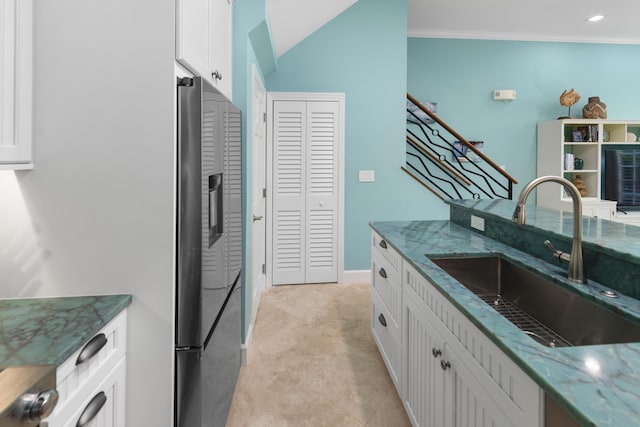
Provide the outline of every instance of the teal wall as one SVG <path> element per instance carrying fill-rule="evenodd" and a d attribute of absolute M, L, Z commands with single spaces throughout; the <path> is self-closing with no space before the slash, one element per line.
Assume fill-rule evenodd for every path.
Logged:
<path fill-rule="evenodd" d="M 399 169 L 405 162 L 405 132 L 407 13 L 407 0 L 360 0 L 279 58 L 276 71 L 267 75 L 267 90 L 297 92 L 345 92 L 345 255 L 344 262 L 345 270 L 361 270 L 370 268 L 369 221 L 434 217 L 448 218 L 448 209 L 443 203 L 434 201 L 423 188 Z M 358 171 L 362 169 L 375 171 L 375 183 L 358 183 Z"/>
<path fill-rule="evenodd" d="M 438 115 L 469 140 L 485 140 L 484 150 L 497 164 L 506 166 L 507 171 L 520 182 L 513 191 L 517 195 L 523 185 L 536 176 L 536 126 L 538 122 L 552 120 L 567 115 L 567 108 L 559 105 L 559 97 L 563 90 L 573 88 L 583 97 L 571 108 L 571 116 L 582 117 L 582 108 L 591 96 L 599 96 L 607 105 L 608 119 L 638 119 L 640 115 L 640 80 L 637 76 L 640 69 L 640 46 L 634 45 L 466 40 L 409 38 L 408 43 L 407 91 L 421 100 L 431 100 L 438 103 Z M 517 100 L 508 102 L 493 101 L 491 92 L 496 89 L 513 89 L 517 91 Z"/>
<path fill-rule="evenodd" d="M 583 97 L 572 109 L 572 116 L 578 117 L 589 96 L 599 96 L 608 106 L 609 119 L 637 119 L 640 115 L 640 102 L 635 99 L 640 87 L 640 80 L 634 76 L 640 68 L 640 46 L 626 45 L 407 38 L 407 0 L 360 0 L 279 58 L 274 57 L 264 0 L 245 0 L 234 3 L 234 103 L 243 110 L 245 198 L 245 248 L 250 248 L 251 220 L 246 203 L 251 193 L 251 155 L 245 135 L 250 135 L 251 99 L 251 69 L 255 65 L 264 79 L 268 91 L 299 92 L 345 92 L 345 270 L 369 269 L 370 259 L 368 222 L 377 220 L 428 219 L 448 218 L 448 207 L 400 170 L 405 161 L 405 91 L 420 99 L 438 102 L 438 114 L 469 140 L 485 140 L 485 152 L 519 181 L 514 190 L 516 194 L 526 182 L 535 176 L 536 124 L 541 121 L 552 120 L 567 113 L 557 100 L 564 89 L 575 88 Z M 246 336 L 251 310 L 250 250 L 245 255 L 243 341 Z M 493 89 L 513 89 L 517 91 L 517 101 L 496 103 L 491 98 Z M 376 182 L 359 184 L 357 177 L 360 169 L 375 170 Z"/>
<path fill-rule="evenodd" d="M 250 202 L 252 191 L 252 177 L 251 173 L 252 155 L 247 136 L 252 134 L 251 123 L 252 112 L 251 105 L 252 71 L 254 66 L 264 81 L 264 73 L 272 70 L 275 61 L 269 29 L 266 17 L 265 0 L 244 0 L 234 3 L 233 20 L 233 102 L 243 112 L 242 125 L 243 182 L 244 186 L 242 201 L 242 208 L 244 213 L 243 230 L 244 252 L 243 256 L 242 301 L 243 308 L 242 341 L 246 342 L 247 335 L 253 309 L 252 304 L 253 284 L 251 278 L 252 266 L 251 253 L 251 243 L 252 235 L 251 231 L 252 217 Z"/>

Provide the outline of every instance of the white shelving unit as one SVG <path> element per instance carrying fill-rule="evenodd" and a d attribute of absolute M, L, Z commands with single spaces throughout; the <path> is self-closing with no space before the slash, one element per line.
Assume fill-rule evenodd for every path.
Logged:
<path fill-rule="evenodd" d="M 584 182 L 587 194 L 583 198 L 583 214 L 605 219 L 616 220 L 616 202 L 602 199 L 602 145 L 621 145 L 640 144 L 636 140 L 640 135 L 640 121 L 599 120 L 579 119 L 564 119 L 538 123 L 537 176 L 550 175 L 562 176 L 572 182 L 579 176 Z M 560 185 L 540 185 L 537 190 L 537 205 L 572 212 L 572 200 Z M 568 155 L 584 160 L 582 169 L 576 169 L 575 165 L 565 161 Z"/>

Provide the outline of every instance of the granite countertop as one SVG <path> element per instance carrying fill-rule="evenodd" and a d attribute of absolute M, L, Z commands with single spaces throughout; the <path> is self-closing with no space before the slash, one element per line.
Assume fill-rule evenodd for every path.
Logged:
<path fill-rule="evenodd" d="M 63 362 L 104 326 L 131 303 L 132 295 L 108 295 L 102 296 L 15 299 L 0 299 L 0 369 L 14 365 L 30 364 L 34 365 L 51 364 L 58 366 Z"/>
<path fill-rule="evenodd" d="M 595 217 L 583 216 L 583 244 L 597 247 L 616 254 L 620 257 L 640 263 L 640 227 L 612 221 L 601 220 Z M 526 207 L 526 225 L 568 237 L 572 237 L 573 227 L 573 213 L 569 211 L 562 211 L 538 206 L 528 203 Z M 511 222 L 516 202 L 504 200 L 450 200 L 448 204 L 482 212 L 483 214 Z"/>
<path fill-rule="evenodd" d="M 601 299 L 597 291 L 604 287 L 592 282 L 587 286 L 576 285 L 566 280 L 566 267 L 546 262 L 449 221 L 395 221 L 391 222 L 375 222 L 370 225 L 414 267 L 424 275 L 463 313 L 517 364 L 549 395 L 582 425 L 613 426 L 640 426 L 640 364 L 636 363 L 640 358 L 640 343 L 552 348 L 545 347 L 527 336 L 516 327 L 433 263 L 426 257 L 499 255 L 523 267 L 540 272 L 555 283 L 579 293 L 600 304 L 609 304 Z M 640 301 L 622 294 L 614 303 L 614 310 L 630 318 L 640 319 Z"/>

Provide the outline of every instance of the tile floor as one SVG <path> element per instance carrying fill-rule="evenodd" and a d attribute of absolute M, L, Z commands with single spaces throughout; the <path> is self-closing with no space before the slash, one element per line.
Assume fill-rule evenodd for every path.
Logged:
<path fill-rule="evenodd" d="M 315 285 L 279 286 L 268 289 L 263 295 L 250 345 L 248 365 L 241 368 L 227 424 L 228 427 L 315 426 L 357 426 L 404 427 L 410 424 L 370 332 L 370 284 L 322 284 Z"/>

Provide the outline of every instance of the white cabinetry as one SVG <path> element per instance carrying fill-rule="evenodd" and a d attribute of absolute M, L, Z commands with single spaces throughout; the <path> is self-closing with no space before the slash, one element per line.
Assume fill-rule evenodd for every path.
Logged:
<path fill-rule="evenodd" d="M 33 0 L 0 0 L 0 169 L 32 169 L 32 84 L 33 32 Z"/>
<path fill-rule="evenodd" d="M 231 99 L 232 91 L 232 62 L 231 58 L 232 46 L 232 4 L 230 0 L 179 0 L 177 4 L 176 45 L 176 59 L 193 73 L 207 79 L 226 96 Z"/>
<path fill-rule="evenodd" d="M 537 385 L 529 378 L 478 329 L 450 303 L 418 272 L 405 261 L 403 267 L 403 308 L 404 315 L 402 341 L 403 354 L 402 359 L 404 384 L 403 403 L 414 426 L 430 426 L 434 427 L 490 425 L 507 426 L 540 427 L 541 393 Z"/>
<path fill-rule="evenodd" d="M 83 346 L 57 368 L 57 389 L 59 393 L 59 401 L 53 413 L 47 420 L 49 427 L 70 427 L 78 425 L 85 425 L 93 427 L 125 427 L 126 330 L 127 313 L 125 309 Z M 84 423 L 78 423 L 81 418 Z"/>
<path fill-rule="evenodd" d="M 472 374 L 445 339 L 440 335 L 437 320 L 419 304 L 415 302 L 417 296 L 409 290 L 406 295 L 406 354 L 403 360 L 406 371 L 405 399 L 404 403 L 412 423 L 417 426 L 467 426 L 484 425 L 507 426 L 516 424 L 509 422 L 496 402 L 488 396 L 487 392 Z"/>
<path fill-rule="evenodd" d="M 402 257 L 378 235 L 373 232 L 372 269 L 372 314 L 371 323 L 372 333 L 398 391 L 400 394 L 401 356 L 401 330 L 402 298 L 401 287 Z"/>
<path fill-rule="evenodd" d="M 633 144 L 640 133 L 640 121 L 591 120 L 587 119 L 566 119 L 538 123 L 537 164 L 537 176 L 552 175 L 561 176 L 572 182 L 577 178 L 582 180 L 586 189 L 586 194 L 583 198 L 583 214 L 611 220 L 616 219 L 616 202 L 603 200 L 602 185 L 602 165 L 603 145 L 616 146 Z M 544 184 L 537 188 L 537 205 L 568 211 L 572 210 L 571 198 L 561 186 Z M 576 164 L 575 159 L 579 159 Z"/>
<path fill-rule="evenodd" d="M 437 427 L 490 425 L 499 426 L 540 427 L 543 421 L 541 416 L 543 404 L 539 387 L 408 262 L 376 233 L 372 232 L 372 333 L 413 425 Z"/>
<path fill-rule="evenodd" d="M 213 83 L 225 96 L 231 100 L 232 90 L 232 30 L 233 8 L 232 0 L 211 0 L 211 20 L 212 24 L 211 31 L 210 56 L 210 74 Z"/>

